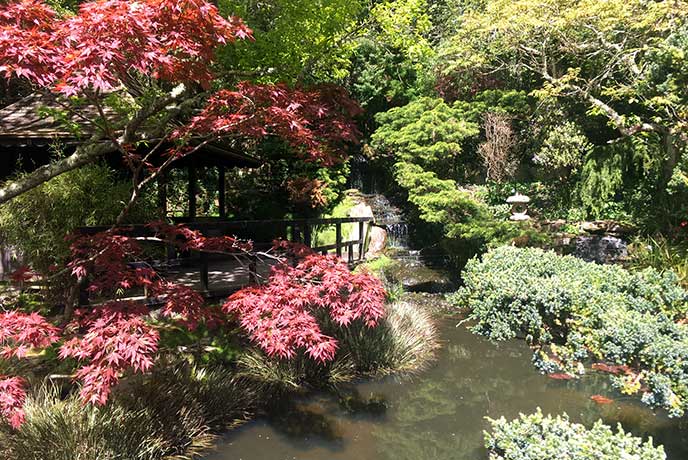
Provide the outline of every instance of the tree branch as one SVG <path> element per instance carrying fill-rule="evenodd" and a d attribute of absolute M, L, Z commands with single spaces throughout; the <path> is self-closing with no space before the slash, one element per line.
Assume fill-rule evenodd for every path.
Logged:
<path fill-rule="evenodd" d="M 117 151 L 117 145 L 111 142 L 99 142 L 93 137 L 91 141 L 78 147 L 74 153 L 69 156 L 54 163 L 42 166 L 30 173 L 18 179 L 5 184 L 0 190 L 0 204 L 4 203 L 30 190 L 55 177 L 90 163 L 94 161 L 105 154 Z"/>

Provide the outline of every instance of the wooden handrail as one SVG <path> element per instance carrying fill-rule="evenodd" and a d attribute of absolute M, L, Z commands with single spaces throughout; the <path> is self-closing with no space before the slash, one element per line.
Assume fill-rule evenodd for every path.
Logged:
<path fill-rule="evenodd" d="M 324 254 L 331 250 L 335 250 L 337 256 L 341 258 L 345 248 L 348 263 L 353 264 L 355 260 L 354 253 L 355 246 L 358 246 L 357 260 L 361 261 L 364 257 L 368 235 L 373 221 L 373 217 L 347 217 L 343 218 L 295 219 L 247 220 L 218 220 L 181 222 L 185 219 L 176 219 L 176 223 L 184 223 L 188 228 L 199 231 L 209 236 L 229 235 L 232 230 L 273 229 L 276 237 L 281 237 L 294 242 L 300 242 L 310 247 L 316 252 Z M 335 225 L 335 243 L 313 247 L 313 227 Z M 210 292 L 209 279 L 209 253 L 204 251 L 192 251 L 199 254 L 197 259 L 200 264 L 200 276 L 201 286 L 204 291 Z M 153 230 L 144 224 L 122 225 L 131 236 L 145 237 L 153 235 Z M 358 224 L 358 240 L 343 241 L 342 224 Z M 256 258 L 249 254 L 249 283 L 254 283 L 258 280 Z M 89 235 L 108 230 L 106 226 L 97 227 L 82 227 L 77 230 L 82 234 Z M 174 257 L 173 248 L 167 247 L 167 256 L 168 263 Z M 254 247 L 261 247 L 272 243 L 264 241 L 254 241 Z"/>

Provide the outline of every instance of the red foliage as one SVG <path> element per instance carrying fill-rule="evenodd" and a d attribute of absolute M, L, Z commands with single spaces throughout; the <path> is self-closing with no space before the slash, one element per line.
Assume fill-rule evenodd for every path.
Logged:
<path fill-rule="evenodd" d="M 271 135 L 282 138 L 309 160 L 317 160 L 329 165 L 339 162 L 342 158 L 335 150 L 344 142 L 356 143 L 359 133 L 352 118 L 361 112 L 360 106 L 348 96 L 345 90 L 333 86 L 321 87 L 314 90 L 291 89 L 284 85 L 258 85 L 247 82 L 239 83 L 237 90 L 221 90 L 211 97 L 205 109 L 186 126 L 176 134 L 182 137 L 191 133 L 212 133 L 225 136 L 236 135 L 253 139 L 261 139 Z"/>
<path fill-rule="evenodd" d="M 13 428 L 18 429 L 24 421 L 24 415 L 23 407 L 26 396 L 25 388 L 25 383 L 23 379 L 16 377 L 0 378 L 0 416 L 8 421 Z"/>
<path fill-rule="evenodd" d="M 7 359 L 14 357 L 17 358 L 23 358 L 26 354 L 29 348 L 44 348 L 49 346 L 58 340 L 60 330 L 48 322 L 47 320 L 37 313 L 28 314 L 16 311 L 0 312 L 0 357 Z"/>
<path fill-rule="evenodd" d="M 278 241 L 275 246 L 291 254 L 305 257 L 295 268 L 283 263 L 273 269 L 267 285 L 243 289 L 229 298 L 223 307 L 223 312 L 237 314 L 244 329 L 269 355 L 290 358 L 302 349 L 313 359 L 323 362 L 333 359 L 337 349 L 336 340 L 322 332 L 320 320 L 324 319 L 328 326 L 346 327 L 354 321 L 361 321 L 369 327 L 374 327 L 384 314 L 385 293 L 380 281 L 369 273 L 352 274 L 345 263 L 336 257 L 315 255 L 304 246 Z M 157 356 L 159 335 L 155 324 L 149 321 L 150 308 L 135 301 L 113 300 L 98 306 L 78 309 L 72 322 L 61 330 L 52 325 L 37 313 L 27 314 L 14 311 L 0 313 L 0 344 L 3 358 L 23 357 L 29 347 L 44 348 L 63 338 L 59 353 L 60 359 L 73 358 L 80 362 L 74 377 L 82 383 L 81 395 L 84 401 L 100 405 L 105 404 L 113 386 L 128 372 L 144 373 L 151 369 Z M 133 264 L 142 254 L 136 239 L 112 232 L 104 232 L 76 239 L 72 246 L 74 258 L 69 266 L 76 277 L 89 280 L 89 289 L 101 292 L 147 286 L 150 293 L 162 300 L 161 314 L 193 330 L 199 323 L 214 324 L 220 322 L 216 311 L 205 307 L 203 296 L 189 287 L 167 282 L 159 277 L 151 267 Z M 201 250 L 246 250 L 249 246 L 233 238 L 207 238 L 184 227 L 158 225 L 158 236 L 174 237 L 183 247 Z M 23 390 L 18 379 L 14 378 L 0 382 L 0 414 L 17 427 L 22 421 Z"/>
<path fill-rule="evenodd" d="M 190 229 L 183 224 L 171 225 L 165 222 L 158 221 L 147 224 L 156 234 L 159 238 L 176 246 L 183 250 L 190 250 L 220 252 L 250 252 L 253 248 L 251 241 L 240 240 L 234 237 L 227 236 L 213 237 L 208 237 L 203 235 L 199 231 Z"/>
<path fill-rule="evenodd" d="M 347 265 L 335 256 L 322 256 L 313 254 L 307 257 L 295 267 L 283 264 L 274 267 L 267 285 L 246 288 L 232 295 L 223 306 L 224 312 L 237 314 L 243 327 L 254 341 L 270 356 L 293 358 L 301 348 L 313 359 L 324 362 L 334 359 L 338 344 L 334 338 L 323 334 L 317 318 L 324 314 L 339 327 L 345 327 L 358 319 L 373 328 L 385 313 L 384 305 L 385 293 L 381 282 L 370 273 L 352 274 Z"/>
<path fill-rule="evenodd" d="M 106 402 L 112 386 L 116 384 L 123 373 L 129 369 L 142 373 L 147 371 L 152 367 L 159 337 L 158 331 L 144 320 L 148 308 L 134 302 L 111 302 L 87 312 L 80 312 L 70 327 L 78 330 L 85 329 L 86 333 L 73 338 L 62 344 L 59 354 L 62 359 L 70 357 L 89 363 L 77 370 L 76 376 L 82 383 L 81 395 L 84 401 L 102 405 Z"/>
<path fill-rule="evenodd" d="M 119 289 L 130 289 L 137 286 L 150 285 L 155 277 L 155 272 L 151 267 L 139 264 L 133 266 L 130 261 L 140 256 L 142 249 L 136 240 L 125 235 L 109 231 L 91 235 L 81 236 L 74 241 L 71 246 L 72 258 L 68 265 L 73 275 L 80 280 L 90 276 L 89 292 L 113 292 Z"/>
<path fill-rule="evenodd" d="M 11 273 L 10 276 L 11 281 L 20 285 L 31 280 L 35 275 L 31 268 L 25 265 L 20 267 L 16 270 Z"/>
<path fill-rule="evenodd" d="M 327 205 L 327 199 L 323 192 L 328 187 L 326 183 L 318 179 L 313 179 L 306 177 L 296 177 L 287 181 L 287 190 L 290 202 L 295 203 L 301 203 L 306 204 L 312 208 L 323 207 Z"/>
<path fill-rule="evenodd" d="M 174 319 L 178 319 L 181 324 L 185 326 L 190 330 L 194 330 L 202 322 L 214 321 L 214 312 L 206 307 L 203 296 L 198 292 L 187 286 L 162 281 L 157 283 L 154 287 L 153 294 L 165 299 L 161 312 L 163 316 Z"/>
<path fill-rule="evenodd" d="M 52 86 L 65 95 L 73 95 L 93 90 L 104 92 L 114 90 L 131 70 L 154 78 L 195 82 L 208 86 L 212 76 L 209 67 L 217 44 L 251 36 L 251 31 L 237 18 L 226 19 L 220 16 L 216 6 L 204 0 L 146 0 L 135 2 L 124 0 L 93 1 L 82 4 L 77 15 L 58 18 L 53 10 L 40 0 L 19 0 L 8 3 L 0 13 L 0 70 L 8 78 L 12 76 L 23 77 L 41 86 Z"/>

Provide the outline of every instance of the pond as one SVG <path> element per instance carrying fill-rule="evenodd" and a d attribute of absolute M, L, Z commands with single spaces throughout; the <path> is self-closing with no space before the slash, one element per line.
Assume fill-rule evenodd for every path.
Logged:
<path fill-rule="evenodd" d="M 567 412 L 572 420 L 589 426 L 599 418 L 614 426 L 619 422 L 634 435 L 654 438 L 655 443 L 664 444 L 669 460 L 688 459 L 688 419 L 671 419 L 661 412 L 655 412 L 640 403 L 637 398 L 622 395 L 611 388 L 607 375 L 591 374 L 577 380 L 565 381 L 552 379 L 538 373 L 531 363 L 531 351 L 522 341 L 514 341 L 495 344 L 471 333 L 454 318 L 445 318 L 440 325 L 443 347 L 433 367 L 411 381 L 401 382 L 392 378 L 376 382 L 362 382 L 342 391 L 340 395 L 321 393 L 302 399 L 275 403 L 273 414 L 256 420 L 228 434 L 208 460 L 338 460 L 487 460 L 482 433 L 487 427 L 486 416 L 514 418 L 519 412 L 534 412 L 538 406 L 546 413 Z M 612 404 L 600 405 L 589 399 L 596 393 L 615 399 Z"/>

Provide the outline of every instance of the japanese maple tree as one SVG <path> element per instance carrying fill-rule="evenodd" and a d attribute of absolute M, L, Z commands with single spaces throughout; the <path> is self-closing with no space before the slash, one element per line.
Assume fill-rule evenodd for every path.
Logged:
<path fill-rule="evenodd" d="M 241 39 L 251 39 L 251 30 L 238 18 L 223 18 L 213 4 L 204 0 L 107 0 L 82 3 L 76 16 L 60 16 L 41 0 L 11 0 L 0 11 L 0 74 L 32 83 L 36 90 L 57 101 L 66 118 L 74 120 L 81 126 L 85 139 L 73 153 L 0 188 L 0 204 L 58 175 L 93 161 L 109 153 L 119 152 L 131 169 L 136 183 L 147 183 L 174 160 L 218 139 L 253 140 L 269 136 L 281 137 L 311 160 L 329 163 L 341 160 L 341 142 L 355 141 L 356 131 L 352 118 L 360 109 L 341 89 L 330 87 L 311 89 L 294 89 L 281 85 L 262 85 L 244 82 L 231 88 L 212 91 L 214 55 L 217 47 Z M 193 138 L 195 148 L 173 148 L 166 162 L 153 168 L 150 159 L 164 145 Z M 153 141 L 154 146 L 142 157 L 136 153 L 136 144 Z M 113 96 L 122 102 L 118 108 L 129 107 L 127 114 L 107 106 Z M 194 116 L 188 117 L 195 110 L 201 110 Z"/>
<path fill-rule="evenodd" d="M 319 316 L 323 315 L 339 327 L 347 327 L 354 321 L 361 321 L 370 327 L 375 327 L 384 315 L 385 291 L 380 280 L 369 273 L 352 273 L 345 262 L 333 255 L 320 255 L 311 253 L 294 267 L 284 262 L 274 267 L 267 284 L 246 288 L 230 296 L 222 308 L 225 312 L 238 315 L 243 328 L 249 335 L 268 355 L 286 359 L 293 358 L 299 351 L 303 351 L 313 359 L 323 362 L 334 360 L 338 341 L 322 332 Z"/>
<path fill-rule="evenodd" d="M 82 3 L 75 15 L 60 15 L 42 0 L 11 0 L 0 7 L 0 74 L 7 78 L 24 80 L 59 107 L 64 119 L 78 120 L 82 140 L 74 152 L 0 187 L 0 205 L 54 177 L 116 152 L 131 172 L 133 191 L 118 220 L 118 224 L 148 184 L 157 179 L 173 162 L 218 139 L 248 143 L 271 137 L 281 138 L 306 160 L 331 165 L 343 160 L 343 145 L 357 140 L 353 118 L 360 110 L 344 91 L 331 85 L 308 89 L 240 82 L 220 89 L 213 75 L 215 48 L 238 40 L 251 39 L 251 30 L 238 18 L 225 18 L 207 0 L 105 0 Z M 59 344 L 59 357 L 76 361 L 73 378 L 80 383 L 83 401 L 104 405 L 112 388 L 126 373 L 150 371 L 160 353 L 157 321 L 171 321 L 193 330 L 200 323 L 218 322 L 217 312 L 207 308 L 201 294 L 188 287 L 166 281 L 144 261 L 140 240 L 114 228 L 98 234 L 83 236 L 72 240 L 72 259 L 59 273 L 67 272 L 90 293 L 106 300 L 95 306 L 77 307 L 72 315 L 66 311 L 61 325 L 38 314 L 11 310 L 0 313 L 0 352 L 3 359 L 24 359 L 32 351 Z M 326 312 L 341 327 L 357 319 L 374 326 L 383 314 L 383 287 L 370 275 L 351 275 L 347 266 L 332 258 L 310 255 L 296 267 L 280 264 L 265 287 L 247 288 L 227 301 L 224 314 L 237 314 L 253 339 L 269 353 L 288 358 L 300 348 L 319 361 L 332 360 L 337 344 L 318 328 L 316 311 Z M 154 223 L 149 226 L 159 239 L 185 250 L 228 253 L 252 251 L 251 244 L 228 237 L 208 237 L 182 226 Z M 20 377 L 0 376 L 0 416 L 16 427 L 21 424 L 27 383 Z M 155 322 L 147 305 L 122 298 L 124 292 L 139 288 L 160 300 Z M 249 322 L 258 314 L 261 320 L 251 329 Z M 261 313 L 248 308 L 254 300 Z"/>

